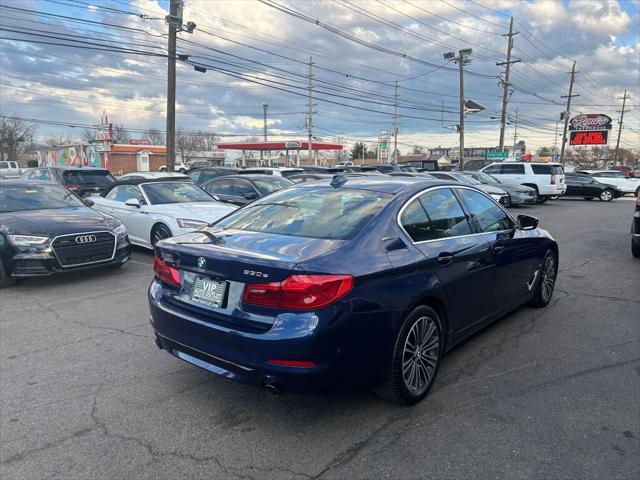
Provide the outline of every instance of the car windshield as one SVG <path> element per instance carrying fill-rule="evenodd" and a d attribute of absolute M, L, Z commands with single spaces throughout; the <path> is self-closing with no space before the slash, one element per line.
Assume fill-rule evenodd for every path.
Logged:
<path fill-rule="evenodd" d="M 501 181 L 489 174 L 483 173 L 472 173 L 474 174 L 469 174 L 471 177 L 479 181 L 480 183 L 485 184 L 498 183 L 502 183 Z"/>
<path fill-rule="evenodd" d="M 477 179 L 465 174 L 454 174 L 454 177 L 468 184 L 475 185 L 479 185 L 483 183 Z"/>
<path fill-rule="evenodd" d="M 76 208 L 86 206 L 75 194 L 60 186 L 56 185 L 31 185 L 15 186 L 11 185 L 9 186 L 0 186 L 0 213 L 34 210 L 72 208 Z"/>
<path fill-rule="evenodd" d="M 158 183 L 150 183 L 141 185 L 141 186 L 151 205 L 194 202 L 214 202 L 213 198 L 206 193 L 194 184 L 190 182 L 160 182 Z"/>
<path fill-rule="evenodd" d="M 385 193 L 341 188 L 337 189 L 322 187 L 311 188 L 299 187 L 278 192 L 264 200 L 256 202 L 233 213 L 219 222 L 215 226 L 258 232 L 313 238 L 342 240 L 351 239 L 388 203 L 393 196 Z"/>
<path fill-rule="evenodd" d="M 263 178 L 257 179 L 253 179 L 253 184 L 263 196 L 284 188 L 286 188 L 294 184 L 293 182 L 284 178 L 275 176 L 273 177 Z"/>
<path fill-rule="evenodd" d="M 107 170 L 99 171 L 101 170 L 95 171 L 79 170 L 77 171 L 65 171 L 63 174 L 63 182 L 65 185 L 74 184 L 79 184 L 84 185 L 88 184 L 100 186 L 107 186 L 116 181 L 114 177 Z"/>

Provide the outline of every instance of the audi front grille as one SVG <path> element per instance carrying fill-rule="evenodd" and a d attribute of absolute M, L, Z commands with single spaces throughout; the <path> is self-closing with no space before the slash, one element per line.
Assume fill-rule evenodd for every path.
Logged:
<path fill-rule="evenodd" d="M 62 267 L 72 267 L 85 265 L 112 260 L 115 256 L 116 244 L 116 238 L 114 234 L 110 232 L 90 232 L 65 235 L 57 237 L 53 240 L 51 246 L 55 255 Z"/>

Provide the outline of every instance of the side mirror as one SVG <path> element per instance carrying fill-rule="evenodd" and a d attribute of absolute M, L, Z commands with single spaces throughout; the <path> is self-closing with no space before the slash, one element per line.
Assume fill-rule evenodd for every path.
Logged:
<path fill-rule="evenodd" d="M 86 199 L 83 199 L 84 203 L 89 207 L 93 207 L 95 204 L 95 203 L 92 199 L 88 198 L 84 198 Z"/>
<path fill-rule="evenodd" d="M 532 216 L 526 215 L 519 215 L 517 218 L 517 229 L 522 230 L 532 230 L 537 228 L 539 222 L 537 218 Z"/>
<path fill-rule="evenodd" d="M 247 200 L 254 200 L 258 198 L 258 194 L 257 193 L 253 191 L 248 191 L 250 192 L 246 192 L 243 194 L 243 198 Z"/>
<path fill-rule="evenodd" d="M 132 207 L 139 208 L 141 207 L 141 205 L 138 199 L 133 198 L 125 201 L 125 205 Z"/>

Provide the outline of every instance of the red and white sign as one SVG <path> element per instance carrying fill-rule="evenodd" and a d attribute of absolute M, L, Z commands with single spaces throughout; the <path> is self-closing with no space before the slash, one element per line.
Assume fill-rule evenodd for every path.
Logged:
<path fill-rule="evenodd" d="M 145 139 L 129 139 L 128 143 L 131 145 L 151 145 L 151 143 L 149 139 L 143 138 Z"/>
<path fill-rule="evenodd" d="M 605 131 L 574 131 L 570 133 L 570 145 L 574 145 L 578 146 L 585 145 L 606 145 L 608 138 L 608 131 L 604 130 Z"/>
<path fill-rule="evenodd" d="M 100 124 L 97 128 L 96 137 L 96 141 L 111 141 L 113 137 L 112 132 L 112 124 Z"/>
<path fill-rule="evenodd" d="M 612 119 L 608 116 L 604 114 L 581 114 L 570 119 L 569 124 L 569 131 L 587 131 L 610 130 L 612 127 Z"/>

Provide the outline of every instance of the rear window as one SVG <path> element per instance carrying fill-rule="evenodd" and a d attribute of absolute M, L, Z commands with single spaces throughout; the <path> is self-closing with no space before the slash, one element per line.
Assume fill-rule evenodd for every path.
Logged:
<path fill-rule="evenodd" d="M 79 170 L 77 171 L 65 171 L 63 174 L 63 181 L 64 185 L 75 184 L 86 185 L 107 186 L 116 181 L 114 177 L 106 170 L 102 171 L 85 171 Z"/>
<path fill-rule="evenodd" d="M 288 177 L 290 176 L 304 173 L 304 170 L 300 169 L 301 170 L 283 170 L 281 171 L 281 175 L 284 177 Z"/>
<path fill-rule="evenodd" d="M 352 239 L 388 202 L 393 196 L 385 193 L 341 188 L 337 189 L 323 187 L 315 188 L 302 188 L 298 187 L 275 193 L 263 201 L 258 201 L 231 214 L 216 224 L 216 226 L 251 231 L 311 238 L 343 240 Z"/>
<path fill-rule="evenodd" d="M 534 174 L 547 174 L 551 175 L 553 172 L 553 167 L 550 165 L 532 165 L 532 170 Z"/>

